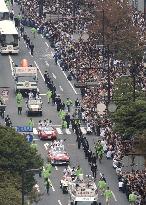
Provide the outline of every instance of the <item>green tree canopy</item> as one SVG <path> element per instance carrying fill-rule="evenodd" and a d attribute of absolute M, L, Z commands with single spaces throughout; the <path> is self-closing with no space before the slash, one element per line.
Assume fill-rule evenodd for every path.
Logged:
<path fill-rule="evenodd" d="M 112 116 L 112 118 L 115 124 L 115 130 L 122 134 L 125 134 L 129 136 L 138 135 L 142 134 L 145 129 L 146 129 L 146 102 L 142 100 L 138 100 L 135 102 L 131 102 L 126 104 L 128 105 L 123 105 L 117 109 L 117 110 Z"/>
<path fill-rule="evenodd" d="M 20 178 L 15 176 L 15 178 L 10 172 L 4 171 L 6 172 L 0 171 L 0 185 L 1 183 L 0 190 L 0 204 L 5 205 L 19 205 L 21 204 L 21 200 L 20 185 Z"/>
<path fill-rule="evenodd" d="M 1 155 L 0 162 L 0 171 L 5 171 L 9 170 L 12 175 L 15 176 L 22 176 L 22 171 L 38 168 L 40 168 L 43 164 L 41 157 L 37 154 L 37 150 L 33 149 L 27 141 L 26 141 L 24 136 L 16 132 L 14 129 L 6 127 L 0 126 L 0 157 Z M 25 176 L 25 191 L 28 192 L 30 191 L 35 182 L 33 177 L 34 173 L 26 173 Z"/>

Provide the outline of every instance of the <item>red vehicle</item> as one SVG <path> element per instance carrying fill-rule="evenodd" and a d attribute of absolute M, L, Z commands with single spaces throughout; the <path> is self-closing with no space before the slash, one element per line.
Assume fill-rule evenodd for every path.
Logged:
<path fill-rule="evenodd" d="M 68 165 L 70 161 L 70 157 L 66 151 L 64 150 L 64 146 L 54 146 L 56 147 L 51 147 L 48 153 L 48 161 L 53 165 Z"/>
<path fill-rule="evenodd" d="M 43 127 L 39 127 L 38 132 L 38 136 L 40 139 L 41 140 L 56 140 L 57 138 L 57 133 L 56 129 L 51 126 L 45 127 L 47 126 L 41 126 Z"/>

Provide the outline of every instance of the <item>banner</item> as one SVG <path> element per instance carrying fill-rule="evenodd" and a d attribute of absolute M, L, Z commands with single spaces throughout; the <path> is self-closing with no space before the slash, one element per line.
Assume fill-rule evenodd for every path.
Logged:
<path fill-rule="evenodd" d="M 0 87 L 0 97 L 3 101 L 5 103 L 8 101 L 9 97 L 10 87 Z"/>

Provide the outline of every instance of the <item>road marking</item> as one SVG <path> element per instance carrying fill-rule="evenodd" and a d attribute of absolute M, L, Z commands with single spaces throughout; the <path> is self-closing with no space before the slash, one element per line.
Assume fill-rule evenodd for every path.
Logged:
<path fill-rule="evenodd" d="M 33 128 L 33 134 L 37 135 L 38 133 L 37 129 L 35 128 Z"/>
<path fill-rule="evenodd" d="M 42 77 L 45 83 L 45 79 L 39 67 L 36 62 L 35 60 L 34 62 L 35 64 L 40 73 L 40 74 Z"/>
<path fill-rule="evenodd" d="M 45 143 L 44 146 L 47 151 L 48 149 L 49 143 Z"/>
<path fill-rule="evenodd" d="M 51 187 L 54 192 L 55 192 L 55 189 L 52 184 L 52 183 L 50 179 L 51 185 Z"/>
<path fill-rule="evenodd" d="M 65 129 L 66 134 L 71 134 L 71 133 L 69 129 Z"/>
<path fill-rule="evenodd" d="M 63 134 L 62 130 L 60 128 L 56 128 L 58 134 Z"/>
<path fill-rule="evenodd" d="M 63 89 L 60 85 L 59 87 L 62 92 L 63 92 Z"/>
<path fill-rule="evenodd" d="M 41 37 L 44 38 L 42 34 L 41 33 Z"/>
<path fill-rule="evenodd" d="M 46 96 L 45 92 L 44 94 L 38 94 L 41 96 Z"/>
<path fill-rule="evenodd" d="M 59 64 L 60 63 L 57 63 L 58 65 L 65 77 L 68 82 L 76 95 L 78 94 L 75 89 L 71 82 L 67 79 L 67 76 L 65 72 L 63 71 L 62 70 Z"/>
<path fill-rule="evenodd" d="M 54 79 L 56 79 L 56 77 L 54 73 L 52 73 Z"/>
<path fill-rule="evenodd" d="M 59 205 L 62 205 L 61 201 L 59 199 L 58 201 Z"/>
<path fill-rule="evenodd" d="M 46 66 L 49 66 L 49 64 L 46 60 L 45 62 Z"/>
<path fill-rule="evenodd" d="M 113 197 L 116 202 L 117 202 L 117 200 L 115 195 L 112 190 Z"/>
<path fill-rule="evenodd" d="M 33 138 L 33 141 L 39 141 L 40 139 Z"/>
<path fill-rule="evenodd" d="M 59 167 L 55 166 L 55 170 L 58 170 L 58 168 Z"/>
<path fill-rule="evenodd" d="M 12 75 L 13 76 L 14 76 L 13 65 L 13 61 L 10 55 L 8 56 L 9 58 L 10 64 Z"/>
<path fill-rule="evenodd" d="M 87 134 L 87 132 L 84 127 L 82 127 L 80 128 L 83 134 Z"/>
<path fill-rule="evenodd" d="M 45 43 L 47 47 L 50 47 L 46 41 Z"/>

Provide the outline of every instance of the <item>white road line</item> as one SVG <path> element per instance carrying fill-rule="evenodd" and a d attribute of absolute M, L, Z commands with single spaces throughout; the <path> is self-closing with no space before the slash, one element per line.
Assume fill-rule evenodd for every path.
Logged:
<path fill-rule="evenodd" d="M 34 62 L 35 64 L 40 73 L 40 74 L 42 77 L 45 83 L 45 79 L 39 67 L 36 62 L 35 60 Z"/>
<path fill-rule="evenodd" d="M 64 75 L 66 79 L 70 85 L 76 95 L 78 94 L 75 89 L 71 82 L 67 79 L 67 76 L 65 72 L 63 70 L 62 72 Z M 60 68 L 62 70 L 59 64 L 58 62 L 59 69 Z"/>
<path fill-rule="evenodd" d="M 38 132 L 36 128 L 33 128 L 33 134 L 38 134 Z"/>
<path fill-rule="evenodd" d="M 55 170 L 58 170 L 58 168 L 59 167 L 55 166 Z"/>
<path fill-rule="evenodd" d="M 62 205 L 61 201 L 59 199 L 58 201 L 59 205 Z"/>
<path fill-rule="evenodd" d="M 87 134 L 87 132 L 85 128 L 83 127 L 80 128 L 83 134 Z"/>
<path fill-rule="evenodd" d="M 63 134 L 62 130 L 60 129 L 62 128 L 56 128 L 58 134 Z"/>
<path fill-rule="evenodd" d="M 66 134 L 71 134 L 70 130 L 68 129 L 65 130 Z"/>
<path fill-rule="evenodd" d="M 52 73 L 54 79 L 56 79 L 56 77 L 54 73 Z"/>
<path fill-rule="evenodd" d="M 9 58 L 10 64 L 12 75 L 13 76 L 14 76 L 13 65 L 13 61 L 10 55 L 8 56 Z"/>
<path fill-rule="evenodd" d="M 47 151 L 48 149 L 49 143 L 45 143 L 44 146 Z"/>
<path fill-rule="evenodd" d="M 46 60 L 45 62 L 46 66 L 49 66 L 49 64 Z"/>
<path fill-rule="evenodd" d="M 41 96 L 46 96 L 45 92 L 44 94 L 38 94 Z"/>
<path fill-rule="evenodd" d="M 55 188 L 53 186 L 51 181 L 50 180 L 51 184 L 51 187 L 54 192 L 55 192 Z"/>
<path fill-rule="evenodd" d="M 62 92 L 63 92 L 63 89 L 60 85 L 59 87 Z"/>
<path fill-rule="evenodd" d="M 45 43 L 47 47 L 50 47 L 48 43 L 46 41 Z"/>
<path fill-rule="evenodd" d="M 116 202 L 117 202 L 117 200 L 115 195 L 112 190 L 113 197 Z"/>

